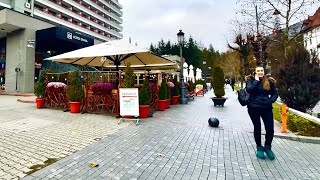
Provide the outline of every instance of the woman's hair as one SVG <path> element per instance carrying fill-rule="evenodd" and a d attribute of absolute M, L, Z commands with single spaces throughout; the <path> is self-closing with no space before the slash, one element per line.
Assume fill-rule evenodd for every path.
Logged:
<path fill-rule="evenodd" d="M 265 75 L 264 75 L 262 79 L 262 81 L 263 89 L 268 90 L 270 90 L 270 85 L 268 77 Z"/>
<path fill-rule="evenodd" d="M 267 76 L 268 75 L 264 75 L 262 78 L 262 83 L 264 91 L 265 90 L 270 90 L 270 85 L 269 80 Z M 259 67 L 262 67 L 263 69 L 263 66 L 260 66 L 260 65 L 255 68 Z M 265 69 L 264 70 L 265 72 Z"/>

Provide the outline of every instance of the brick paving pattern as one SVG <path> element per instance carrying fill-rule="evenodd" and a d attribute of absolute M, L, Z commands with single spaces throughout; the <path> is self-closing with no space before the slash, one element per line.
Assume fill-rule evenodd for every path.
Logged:
<path fill-rule="evenodd" d="M 228 100 L 223 108 L 213 106 L 213 102 L 209 98 L 213 92 L 210 92 L 203 97 L 197 97 L 186 106 L 173 106 L 168 110 L 156 113 L 153 118 L 141 121 L 137 127 L 132 123 L 127 127 L 51 165 L 44 169 L 24 178 L 25 179 L 106 179 L 162 179 L 180 179 L 184 180 L 193 179 L 298 179 L 320 179 L 320 145 L 275 138 L 273 144 L 273 148 L 277 156 L 275 161 L 265 160 L 258 160 L 255 156 L 255 144 L 252 132 L 253 128 L 245 107 L 240 106 L 236 99 L 235 93 L 227 89 Z M 217 117 L 221 123 L 220 128 L 210 128 L 207 123 L 209 117 Z M 93 161 L 99 163 L 98 167 L 92 168 L 88 164 Z M 87 119 L 93 121 L 91 117 Z"/>
<path fill-rule="evenodd" d="M 43 109 L 39 110 L 35 108 L 35 104 L 20 103 L 16 101 L 19 97 L 7 96 L 0 96 L 0 153 L 0 179 L 18 179 L 26 176 L 25 172 L 29 172 L 31 166 L 44 163 L 49 158 L 62 158 L 71 154 L 109 135 L 114 133 L 128 125 L 128 123 L 123 123 L 119 126 L 116 119 L 109 116 L 103 115 L 77 114 L 73 114 L 59 110 Z"/>

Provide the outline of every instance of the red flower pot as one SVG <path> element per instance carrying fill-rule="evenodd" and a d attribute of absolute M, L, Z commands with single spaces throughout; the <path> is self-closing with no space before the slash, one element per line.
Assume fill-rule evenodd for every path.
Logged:
<path fill-rule="evenodd" d="M 36 98 L 36 106 L 39 110 L 40 109 L 44 107 L 44 102 L 43 98 Z"/>
<path fill-rule="evenodd" d="M 170 104 L 170 99 L 165 100 L 167 101 L 166 105 L 166 109 L 168 109 Z"/>
<path fill-rule="evenodd" d="M 158 110 L 162 111 L 166 109 L 167 100 L 158 100 Z"/>
<path fill-rule="evenodd" d="M 180 100 L 179 96 L 174 96 L 172 97 L 173 103 L 174 105 L 179 104 L 179 100 Z"/>
<path fill-rule="evenodd" d="M 69 102 L 70 104 L 70 112 L 73 113 L 79 113 L 80 112 L 81 102 Z"/>
<path fill-rule="evenodd" d="M 140 105 L 139 108 L 139 117 L 142 118 L 148 118 L 149 114 L 149 105 Z"/>

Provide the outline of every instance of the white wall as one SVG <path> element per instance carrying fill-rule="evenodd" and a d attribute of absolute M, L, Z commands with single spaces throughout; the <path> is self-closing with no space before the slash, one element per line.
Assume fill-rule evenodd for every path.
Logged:
<path fill-rule="evenodd" d="M 304 34 L 304 45 L 308 51 L 317 51 L 319 59 L 320 57 L 320 48 L 316 48 L 318 47 L 316 46 L 320 44 L 320 27 L 319 27 L 312 29 L 313 30 L 307 32 L 307 33 Z"/>

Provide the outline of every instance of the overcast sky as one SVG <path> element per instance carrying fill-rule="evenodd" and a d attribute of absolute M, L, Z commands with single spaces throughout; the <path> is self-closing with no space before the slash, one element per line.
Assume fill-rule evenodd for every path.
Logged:
<path fill-rule="evenodd" d="M 139 46 L 149 47 L 151 43 L 156 43 L 162 38 L 166 41 L 177 42 L 177 39 L 176 35 L 181 28 L 187 37 L 193 36 L 196 41 L 201 41 L 207 48 L 211 43 L 216 50 L 224 51 L 227 50 L 227 40 L 232 41 L 234 34 L 231 29 L 230 20 L 236 16 L 236 9 L 238 9 L 236 2 L 238 0 L 118 0 L 123 6 L 123 33 L 124 37 L 123 38 L 128 40 L 130 36 L 133 43 L 137 42 Z"/>
<path fill-rule="evenodd" d="M 128 39 L 131 37 L 133 43 L 137 42 L 139 46 L 149 47 L 150 43 L 157 43 L 162 38 L 174 42 L 178 41 L 176 35 L 181 28 L 186 36 L 192 35 L 197 41 L 201 41 L 206 46 L 213 44 L 214 48 L 218 50 L 226 50 L 226 39 L 230 34 L 230 29 L 229 21 L 235 14 L 236 0 L 154 0 L 118 0 L 123 6 L 123 30 L 124 39 Z"/>

